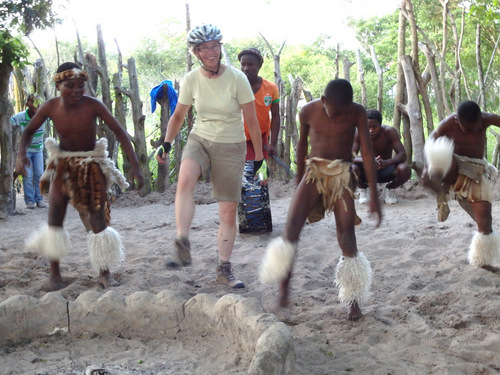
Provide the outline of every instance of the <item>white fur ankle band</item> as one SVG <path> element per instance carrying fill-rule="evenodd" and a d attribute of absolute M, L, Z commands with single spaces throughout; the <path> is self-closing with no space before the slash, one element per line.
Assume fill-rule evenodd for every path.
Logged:
<path fill-rule="evenodd" d="M 454 148 L 454 142 L 449 138 L 444 136 L 436 139 L 428 139 L 425 144 L 424 148 L 424 152 L 426 159 L 428 167 L 428 172 L 429 176 L 435 173 L 443 174 L 441 175 L 444 176 L 448 173 L 451 167 Z"/>
<path fill-rule="evenodd" d="M 365 302 L 369 297 L 372 280 L 372 270 L 369 262 L 363 253 L 358 253 L 356 257 L 341 257 L 336 267 L 335 284 L 339 290 L 339 300 L 344 303 L 350 303 L 354 301 L 361 303 Z"/>
<path fill-rule="evenodd" d="M 66 255 L 71 245 L 68 232 L 62 227 L 44 225 L 44 226 L 35 231 L 26 241 L 25 244 L 28 251 L 35 252 L 47 257 L 51 260 L 58 260 Z"/>
<path fill-rule="evenodd" d="M 487 235 L 476 231 L 473 237 L 471 242 L 470 247 L 468 254 L 468 259 L 469 263 L 475 267 L 482 267 L 487 265 L 491 265 L 494 260 L 499 258 L 500 252 L 500 237 L 497 233 L 493 232 Z"/>
<path fill-rule="evenodd" d="M 284 280 L 288 275 L 292 268 L 296 253 L 296 246 L 290 242 L 286 241 L 281 237 L 278 237 L 271 241 L 268 246 L 260 270 L 260 279 L 263 284 L 276 284 Z"/>
<path fill-rule="evenodd" d="M 116 267 L 124 258 L 124 248 L 119 233 L 111 227 L 107 227 L 106 229 L 96 234 L 91 231 L 88 235 L 88 247 L 91 263 L 94 269 L 98 271 L 109 270 Z"/>

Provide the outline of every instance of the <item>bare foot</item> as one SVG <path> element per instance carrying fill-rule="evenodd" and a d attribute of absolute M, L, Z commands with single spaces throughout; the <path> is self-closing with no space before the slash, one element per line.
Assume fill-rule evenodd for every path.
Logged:
<path fill-rule="evenodd" d="M 500 273 L 500 268 L 493 266 L 489 265 L 485 265 L 480 268 L 482 268 L 488 271 L 495 273 Z"/>
<path fill-rule="evenodd" d="M 349 311 L 348 320 L 351 321 L 357 321 L 363 316 L 361 312 L 360 308 L 357 302 L 356 301 L 352 301 L 349 305 Z"/>
<path fill-rule="evenodd" d="M 99 280 L 101 285 L 106 289 L 110 287 L 115 287 L 120 285 L 120 283 L 114 279 L 109 270 L 104 270 L 106 271 L 101 270 L 99 273 Z"/>
<path fill-rule="evenodd" d="M 66 282 L 64 282 L 62 278 L 57 278 L 55 279 L 49 278 L 49 280 L 42 286 L 41 290 L 46 292 L 50 292 L 60 290 L 66 287 L 69 284 Z"/>

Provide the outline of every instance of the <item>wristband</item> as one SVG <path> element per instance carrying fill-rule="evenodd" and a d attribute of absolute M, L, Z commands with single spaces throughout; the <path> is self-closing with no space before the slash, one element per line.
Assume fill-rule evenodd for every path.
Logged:
<path fill-rule="evenodd" d="M 165 141 L 157 150 L 156 155 L 162 157 L 163 153 L 168 153 L 171 149 L 171 145 L 170 143 Z"/>

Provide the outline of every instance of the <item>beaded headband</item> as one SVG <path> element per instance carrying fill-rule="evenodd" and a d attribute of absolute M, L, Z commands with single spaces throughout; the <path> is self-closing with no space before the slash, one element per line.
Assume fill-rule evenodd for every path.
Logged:
<path fill-rule="evenodd" d="M 75 79 L 77 78 L 82 79 L 86 81 L 88 80 L 88 74 L 86 71 L 78 69 L 79 68 L 75 68 L 54 74 L 53 79 L 53 81 L 57 83 L 58 82 L 71 79 Z"/>

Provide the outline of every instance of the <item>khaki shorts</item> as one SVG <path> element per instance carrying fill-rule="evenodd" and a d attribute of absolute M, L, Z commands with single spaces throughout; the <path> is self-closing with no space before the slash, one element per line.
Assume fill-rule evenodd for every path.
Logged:
<path fill-rule="evenodd" d="M 239 202 L 241 198 L 241 191 L 246 149 L 246 142 L 232 143 L 218 143 L 209 141 L 194 134 L 190 134 L 186 145 L 183 150 L 182 159 L 189 158 L 198 162 L 201 168 L 203 179 L 210 175 L 210 179 L 212 186 L 212 196 L 219 201 L 235 202 Z"/>

